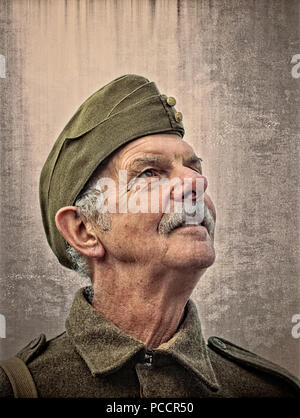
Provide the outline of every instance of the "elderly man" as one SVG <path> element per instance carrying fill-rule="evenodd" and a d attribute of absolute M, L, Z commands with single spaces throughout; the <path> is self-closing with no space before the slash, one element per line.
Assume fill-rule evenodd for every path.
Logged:
<path fill-rule="evenodd" d="M 66 332 L 47 342 L 43 333 L 18 353 L 16 357 L 2 362 L 0 376 L 0 395 L 7 397 L 182 397 L 297 397 L 300 393 L 299 381 L 280 367 L 221 338 L 211 337 L 207 345 L 202 335 L 196 307 L 190 296 L 200 278 L 215 259 L 214 240 L 215 208 L 207 193 L 207 180 L 202 172 L 201 159 L 183 139 L 182 113 L 175 111 L 175 98 L 161 95 L 154 83 L 140 76 L 126 75 L 115 80 L 95 93 L 79 109 L 58 138 L 44 166 L 40 181 L 40 199 L 44 226 L 48 242 L 61 264 L 91 278 L 92 286 L 78 290 L 66 326 Z"/>

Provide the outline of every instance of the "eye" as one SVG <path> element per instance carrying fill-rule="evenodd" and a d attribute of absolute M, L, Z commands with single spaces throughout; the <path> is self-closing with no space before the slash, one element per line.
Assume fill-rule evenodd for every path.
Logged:
<path fill-rule="evenodd" d="M 202 168 L 189 167 L 191 168 L 191 169 L 202 175 Z"/>
<path fill-rule="evenodd" d="M 200 164 L 195 164 L 194 166 L 194 164 L 190 166 L 187 167 L 194 171 L 202 175 L 203 174 L 202 167 Z"/>
<path fill-rule="evenodd" d="M 154 177 L 158 175 L 157 171 L 153 169 L 147 169 L 138 176 L 140 178 Z"/>

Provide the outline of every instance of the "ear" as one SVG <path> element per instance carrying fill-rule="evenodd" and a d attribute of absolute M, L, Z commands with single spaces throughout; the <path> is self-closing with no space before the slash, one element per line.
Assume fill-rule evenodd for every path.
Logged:
<path fill-rule="evenodd" d="M 83 255 L 90 258 L 101 258 L 104 256 L 105 252 L 104 248 L 99 240 L 90 224 L 84 222 L 84 221 L 79 215 L 75 206 L 62 207 L 57 213 L 55 218 L 56 224 L 59 231 L 68 243 L 76 250 Z"/>

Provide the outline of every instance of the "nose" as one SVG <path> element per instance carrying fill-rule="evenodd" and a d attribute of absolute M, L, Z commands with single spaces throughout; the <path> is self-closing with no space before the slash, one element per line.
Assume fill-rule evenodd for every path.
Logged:
<path fill-rule="evenodd" d="M 192 169 L 187 167 L 181 167 L 181 169 L 177 171 L 176 181 L 173 186 L 171 190 L 171 198 L 176 201 L 182 201 L 186 199 L 194 201 L 198 200 L 205 192 L 208 186 L 208 181 L 206 177 Z"/>

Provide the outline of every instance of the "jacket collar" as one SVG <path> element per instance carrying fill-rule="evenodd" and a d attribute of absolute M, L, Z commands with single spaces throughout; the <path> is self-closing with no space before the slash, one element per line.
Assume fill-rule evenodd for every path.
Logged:
<path fill-rule="evenodd" d="M 67 334 L 86 363 L 93 375 L 113 373 L 136 355 L 143 359 L 147 348 L 144 343 L 126 334 L 107 319 L 87 301 L 85 294 L 88 288 L 82 288 L 77 291 L 69 316 L 66 321 L 66 328 Z M 201 327 L 196 306 L 190 299 L 187 304 L 185 318 L 178 331 L 170 341 L 161 345 L 154 350 L 154 358 L 159 355 L 170 356 L 192 372 L 199 378 L 211 389 L 215 391 L 219 388 L 209 357 L 207 347 L 201 331 Z"/>

